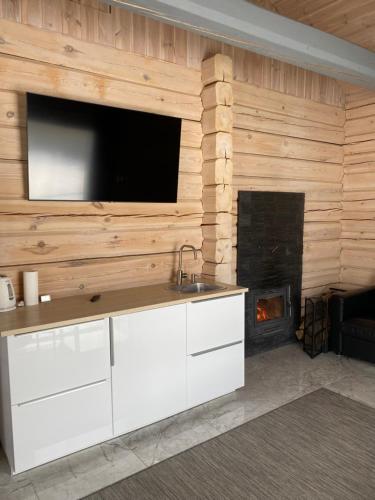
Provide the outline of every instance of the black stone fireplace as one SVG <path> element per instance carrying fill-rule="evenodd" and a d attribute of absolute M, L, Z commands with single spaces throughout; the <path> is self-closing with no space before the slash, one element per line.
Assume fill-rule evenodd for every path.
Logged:
<path fill-rule="evenodd" d="M 304 194 L 294 193 L 252 192 L 239 192 L 238 206 L 237 283 L 250 289 L 246 297 L 246 355 L 249 356 L 296 340 L 295 332 L 300 323 L 303 238 L 304 208 Z"/>

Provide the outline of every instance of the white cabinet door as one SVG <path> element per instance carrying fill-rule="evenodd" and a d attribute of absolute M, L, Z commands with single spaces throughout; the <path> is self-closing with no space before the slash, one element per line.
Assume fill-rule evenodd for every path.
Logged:
<path fill-rule="evenodd" d="M 188 354 L 192 354 L 218 347 L 244 339 L 244 294 L 196 302 L 187 304 L 187 350 Z"/>
<path fill-rule="evenodd" d="M 14 447 L 14 472 L 18 473 L 31 468 L 111 438 L 112 434 L 111 387 L 109 379 L 78 389 L 41 399 L 28 403 L 12 406 L 12 419 Z"/>
<path fill-rule="evenodd" d="M 110 374 L 109 331 L 109 323 L 108 319 L 101 320 L 16 336 L 7 337 L 7 344 L 9 364 L 10 390 L 12 404 L 22 403 L 109 378 Z"/>
<path fill-rule="evenodd" d="M 227 347 L 221 348 L 201 354 L 188 356 L 187 373 L 187 389 L 188 407 L 192 407 L 229 393 L 244 385 L 244 344 L 242 340 L 240 342 Z"/>
<path fill-rule="evenodd" d="M 186 408 L 186 305 L 177 305 L 111 318 L 113 348 L 112 365 L 112 383 L 114 434 L 119 435 L 162 419 L 182 411 Z"/>

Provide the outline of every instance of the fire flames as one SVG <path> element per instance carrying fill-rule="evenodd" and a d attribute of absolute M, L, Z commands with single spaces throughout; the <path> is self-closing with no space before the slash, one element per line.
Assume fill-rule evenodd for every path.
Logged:
<path fill-rule="evenodd" d="M 281 296 L 274 296 L 276 297 L 264 298 L 258 299 L 256 306 L 256 316 L 257 322 L 260 322 L 282 318 L 284 314 L 283 297 Z"/>
<path fill-rule="evenodd" d="M 265 321 L 268 319 L 267 314 L 267 309 L 258 302 L 257 307 L 257 320 L 258 322 Z"/>

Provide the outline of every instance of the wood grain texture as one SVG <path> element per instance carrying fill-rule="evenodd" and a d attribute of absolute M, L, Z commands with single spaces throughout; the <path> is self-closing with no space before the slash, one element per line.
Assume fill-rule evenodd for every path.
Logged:
<path fill-rule="evenodd" d="M 99 44 L 94 44 L 79 40 L 75 40 L 54 30 L 52 32 L 40 30 L 33 27 L 12 22 L 3 19 L 0 26 L 0 35 L 2 40 L 0 52 L 4 54 L 22 57 L 26 59 L 97 74 L 118 80 L 136 83 L 148 87 L 166 89 L 191 95 L 199 96 L 201 91 L 201 81 L 199 72 L 191 69 L 151 58 L 146 58 L 137 54 L 125 53 L 121 50 Z"/>
<path fill-rule="evenodd" d="M 357 0 L 354 2 L 350 0 L 306 0 L 302 1 L 290 0 L 247 0 L 283 16 L 290 18 L 339 37 L 373 51 L 375 47 L 374 35 L 375 31 L 375 7 L 374 2 L 367 0 Z"/>
<path fill-rule="evenodd" d="M 21 65 L 19 59 L 10 56 L 0 55 L 0 80 L 2 89 L 20 92 L 28 91 L 43 94 L 114 106 L 152 112 L 200 121 L 202 109 L 200 97 L 192 95 L 183 94 L 154 87 L 149 87 L 86 72 L 74 70 L 25 59 Z"/>
<path fill-rule="evenodd" d="M 222 54 L 215 54 L 215 55 L 204 60 L 203 59 L 201 73 L 202 71 L 202 82 L 204 87 L 214 83 L 220 82 L 224 82 L 231 83 L 233 79 L 233 65 L 232 58 L 226 55 Z"/>
<path fill-rule="evenodd" d="M 0 198 L 5 199 L 9 198 L 18 199 L 23 199 L 26 195 L 26 180 L 27 176 L 26 169 L 26 161 L 19 162 L 2 160 L 0 159 Z M 186 163 L 181 162 L 178 190 L 178 198 L 180 201 L 187 200 L 201 200 L 202 190 L 202 176 L 198 173 L 186 173 L 182 171 Z"/>
<path fill-rule="evenodd" d="M 50 293 L 53 297 L 80 294 L 84 291 L 126 288 L 140 283 L 149 284 L 172 279 L 176 265 L 175 253 L 182 243 L 194 244 L 199 250 L 202 246 L 202 129 L 201 122 L 200 73 L 193 69 L 135 54 L 126 54 L 120 49 L 109 46 L 111 42 L 106 33 L 110 27 L 105 18 L 97 34 L 98 42 L 80 41 L 57 32 L 60 21 L 48 10 L 41 25 L 49 31 L 0 19 L 1 46 L 0 51 L 0 250 L 1 255 L 0 272 L 9 275 L 15 284 L 17 297 L 22 297 L 21 271 L 33 268 L 40 271 L 40 293 Z M 32 202 L 27 200 L 27 172 L 25 91 L 178 116 L 182 118 L 178 204 L 159 204 Z M 195 262 L 187 261 L 188 272 L 201 273 L 202 257 Z M 98 17 L 101 11 L 90 12 Z"/>
<path fill-rule="evenodd" d="M 341 273 L 341 281 L 357 289 L 375 285 L 375 262 L 373 257 L 375 249 L 375 112 L 375 93 L 354 87 L 347 86 L 344 159 L 342 234 Z"/>
<path fill-rule="evenodd" d="M 108 9 L 108 5 L 98 2 L 96 7 L 87 2 L 51 0 L 47 3 L 27 0 L 18 0 L 14 2 L 7 0 L 0 0 L 0 16 L 10 21 L 24 24 L 52 32 L 69 35 L 84 46 L 84 42 L 96 43 L 99 51 L 107 54 L 106 48 L 110 47 L 115 48 L 133 55 L 152 57 L 178 65 L 179 68 L 188 67 L 200 72 L 202 60 L 219 53 L 230 56 L 233 60 L 233 73 L 234 79 L 251 83 L 260 87 L 277 90 L 285 94 L 334 105 L 344 105 L 344 94 L 341 84 L 333 79 L 231 46 L 157 22 L 115 7 Z M 68 49 L 59 54 L 63 57 L 80 58 L 79 54 L 74 50 L 68 53 Z M 142 78 L 145 71 L 141 70 L 137 78 Z M 77 47 L 76 43 L 71 43 L 72 47 Z M 86 65 L 92 61 L 84 61 Z M 182 86 L 189 82 L 181 82 Z M 17 44 L 23 43 L 17 39 Z M 40 40 L 44 39 L 41 33 Z"/>
<path fill-rule="evenodd" d="M 202 178 L 203 182 L 202 203 L 204 209 L 202 254 L 204 262 L 202 270 L 204 275 L 230 283 L 232 279 L 232 229 L 231 225 L 232 191 L 232 183 L 233 165 L 232 161 L 233 149 L 232 131 L 233 123 L 232 100 L 233 61 L 228 55 L 217 54 L 203 61 L 202 66 L 202 81 L 203 85 L 202 102 L 204 109 L 202 116 L 202 130 L 204 135 L 202 142 L 202 153 L 204 161 Z"/>
<path fill-rule="evenodd" d="M 231 159 L 233 154 L 233 147 L 232 134 L 227 132 L 214 132 L 204 136 L 202 142 L 202 148 L 203 160 L 207 161 L 219 159 Z"/>
<path fill-rule="evenodd" d="M 337 223 L 341 208 L 341 180 L 340 153 L 336 147 L 341 141 L 344 116 L 342 87 L 333 80 L 189 33 L 101 3 L 51 0 L 46 2 L 0 0 L 0 244 L 2 251 L 0 271 L 10 273 L 20 294 L 18 272 L 26 266 L 43 269 L 42 290 L 57 295 L 80 293 L 79 285 L 94 287 L 95 279 L 106 289 L 135 283 L 136 273 L 129 275 L 132 259 L 139 264 L 138 281 L 148 283 L 172 278 L 175 261 L 171 257 L 180 243 L 187 241 L 201 247 L 204 231 L 208 240 L 232 238 L 231 222 L 217 219 L 202 224 L 203 213 L 229 213 L 239 189 L 273 190 L 276 180 L 279 190 L 305 191 L 307 203 L 317 203 L 305 213 L 308 223 Z M 27 202 L 25 95 L 26 91 L 183 117 L 178 201 L 176 205 L 100 203 Z M 218 53 L 226 54 L 214 60 L 226 61 L 227 69 L 217 74 L 226 81 L 212 82 L 201 92 L 201 61 Z M 233 163 L 228 159 L 232 154 L 231 121 L 227 112 L 209 112 L 216 106 L 230 107 L 233 103 L 233 88 L 236 95 L 235 132 L 246 152 L 235 152 L 234 185 L 232 189 Z M 205 269 L 208 274 L 221 278 L 228 275 L 228 263 L 207 263 Z M 355 113 L 355 103 L 375 104 L 369 94 L 358 90 L 351 109 Z M 204 255 L 213 255 L 212 260 L 220 260 L 220 255 L 207 244 Z M 201 119 L 203 109 L 208 110 L 203 125 L 208 138 L 202 147 L 203 135 Z M 70 283 L 62 269 L 74 270 L 79 274 Z M 156 260 L 160 258 L 162 272 L 151 272 L 150 267 Z M 333 235 L 337 228 L 319 228 L 319 234 Z M 202 270 L 202 260 L 187 266 L 197 272 Z M 230 57 L 233 62 L 233 83 L 228 66 Z M 256 139 L 243 138 L 247 134 L 253 133 Z M 203 153 L 207 159 L 202 173 Z M 116 262 L 122 270 L 116 275 Z M 265 143 L 268 149 L 267 156 L 262 148 Z M 247 168 L 250 161 L 254 170 Z M 368 116 L 355 116 L 365 120 Z"/>
<path fill-rule="evenodd" d="M 76 260 L 38 264 L 39 278 L 39 290 L 41 294 L 47 294 L 52 292 L 52 299 L 68 296 L 80 295 L 102 291 L 107 291 L 171 281 L 174 277 L 174 271 L 178 265 L 178 253 L 151 254 L 135 256 Z M 35 269 L 35 265 L 29 264 L 24 266 L 16 266 L 2 268 L 4 273 L 12 279 L 17 297 L 22 295 L 22 277 L 21 272 Z M 187 269 L 191 272 L 200 273 L 202 268 L 202 259 L 200 253 L 199 258 L 195 260 L 187 256 L 185 260 Z"/>
<path fill-rule="evenodd" d="M 203 184 L 207 186 L 212 185 L 227 184 L 227 185 L 232 183 L 233 169 L 233 161 L 229 159 L 225 158 L 220 158 L 207 161 L 203 162 L 202 175 Z"/>
<path fill-rule="evenodd" d="M 278 111 L 273 112 L 264 110 L 258 108 L 256 100 L 254 100 L 253 107 L 239 105 L 235 107 L 235 127 L 240 129 L 251 130 L 281 135 L 289 135 L 293 137 L 337 144 L 342 144 L 344 141 L 344 131 L 342 125 L 327 124 L 286 114 L 282 114 Z"/>
<path fill-rule="evenodd" d="M 335 108 L 322 104 L 310 106 L 312 103 L 293 96 L 282 95 L 277 92 L 252 86 L 244 83 L 234 82 L 233 177 L 233 212 L 234 216 L 232 238 L 233 246 L 237 245 L 237 200 L 239 191 L 276 191 L 305 193 L 305 210 L 302 294 L 306 296 L 316 293 L 317 287 L 322 291 L 340 280 L 340 268 L 343 164 L 343 152 L 345 113 L 340 107 Z"/>
<path fill-rule="evenodd" d="M 315 141 L 310 141 L 289 136 L 283 136 L 260 132 L 249 131 L 241 129 L 234 129 L 233 135 L 234 149 L 237 153 L 250 154 L 261 154 L 267 156 L 275 156 L 283 158 L 292 158 L 331 163 L 342 164 L 343 154 L 341 145 L 335 145 L 324 143 L 320 143 L 318 147 Z"/>
<path fill-rule="evenodd" d="M 315 103 L 308 99 L 302 99 L 297 96 L 293 96 L 283 93 L 277 91 L 271 92 L 267 88 L 240 82 L 233 82 L 233 86 L 235 107 L 241 106 L 259 109 L 263 111 L 277 113 L 281 115 L 325 124 L 337 127 L 343 127 L 345 119 L 345 112 L 340 106 L 329 106 L 323 103 Z"/>
<path fill-rule="evenodd" d="M 217 82 L 210 85 L 204 87 L 201 94 L 202 102 L 204 109 L 210 109 L 215 107 L 219 105 L 226 106 L 233 106 L 233 98 L 232 83 L 224 82 Z"/>
<path fill-rule="evenodd" d="M 56 262 L 89 258 L 110 257 L 130 255 L 140 255 L 176 251 L 182 244 L 191 244 L 200 249 L 202 244 L 202 231 L 200 227 L 194 228 L 179 228 L 157 229 L 147 230 L 138 226 L 138 230 L 129 231 L 75 232 L 68 231 L 61 233 L 50 232 L 43 235 L 36 234 L 32 231 L 25 234 L 19 234 L 1 238 L 0 247 L 3 266 L 16 266 L 28 264 L 40 264 L 46 262 Z"/>

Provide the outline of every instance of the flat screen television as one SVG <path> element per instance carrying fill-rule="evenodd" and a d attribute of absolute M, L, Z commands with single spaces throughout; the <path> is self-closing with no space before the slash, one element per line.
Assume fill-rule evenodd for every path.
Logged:
<path fill-rule="evenodd" d="M 27 93 L 28 177 L 29 200 L 64 200 L 175 203 L 177 198 L 181 125 L 181 119 L 167 116 L 57 98 Z"/>

